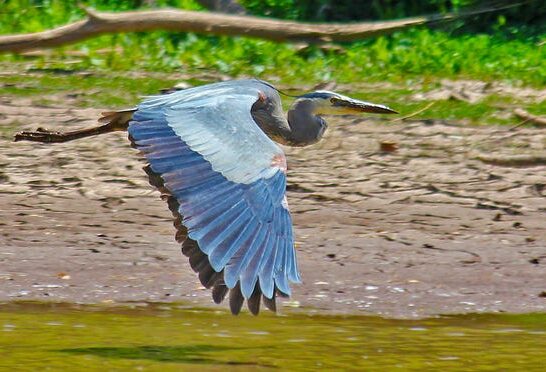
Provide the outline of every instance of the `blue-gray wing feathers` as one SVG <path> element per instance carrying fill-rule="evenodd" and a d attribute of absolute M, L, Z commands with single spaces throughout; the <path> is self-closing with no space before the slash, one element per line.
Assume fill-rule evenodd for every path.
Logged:
<path fill-rule="evenodd" d="M 284 156 L 281 149 L 267 137 L 253 121 L 250 111 L 260 92 L 270 87 L 258 81 L 245 81 L 220 83 L 178 92 L 169 95 L 150 98 L 139 106 L 129 126 L 129 134 L 135 146 L 145 155 L 152 173 L 160 177 L 163 186 L 176 201 L 179 215 L 190 239 L 194 241 L 214 271 L 208 274 L 223 273 L 214 277 L 219 284 L 240 292 L 244 298 L 255 297 L 258 289 L 265 297 L 263 301 L 274 298 L 275 289 L 286 295 L 290 294 L 289 282 L 299 282 L 291 220 L 285 201 L 286 178 L 283 170 L 274 166 L 271 160 L 276 156 Z M 213 296 L 220 294 L 225 297 L 225 289 L 213 287 Z M 240 298 L 230 295 L 230 302 L 240 303 Z"/>

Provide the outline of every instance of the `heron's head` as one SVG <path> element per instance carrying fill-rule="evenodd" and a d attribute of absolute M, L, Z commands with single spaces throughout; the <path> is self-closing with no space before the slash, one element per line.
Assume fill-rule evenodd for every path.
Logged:
<path fill-rule="evenodd" d="M 298 100 L 303 100 L 307 102 L 311 105 L 313 113 L 317 115 L 351 115 L 365 113 L 392 114 L 396 114 L 396 111 L 384 105 L 367 102 L 355 99 L 333 92 L 320 90 L 303 95 L 298 97 Z"/>

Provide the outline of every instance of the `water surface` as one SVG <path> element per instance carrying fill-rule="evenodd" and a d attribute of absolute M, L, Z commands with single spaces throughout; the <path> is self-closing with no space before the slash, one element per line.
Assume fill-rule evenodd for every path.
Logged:
<path fill-rule="evenodd" d="M 62 304 L 10 303 L 0 305 L 0 370 L 35 370 L 47 367 L 52 370 L 154 370 L 169 371 L 192 370 L 252 370 L 260 369 L 325 370 L 353 369 L 358 370 L 433 370 L 450 371 L 461 370 L 488 371 L 511 370 L 542 371 L 546 355 L 546 314 L 508 315 L 473 315 L 442 317 L 422 320 L 396 320 L 367 316 L 318 315 L 304 311 L 282 315 L 262 314 L 258 317 L 245 314 L 235 317 L 225 311 L 189 308 L 174 304 L 138 304 L 131 306 L 83 306 Z"/>

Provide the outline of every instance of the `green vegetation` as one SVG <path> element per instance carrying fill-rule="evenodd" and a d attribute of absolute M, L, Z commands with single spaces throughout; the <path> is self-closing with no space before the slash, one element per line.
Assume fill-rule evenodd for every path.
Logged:
<path fill-rule="evenodd" d="M 141 96 L 146 95 L 157 94 L 160 89 L 171 87 L 178 82 L 165 76 L 164 78 L 152 78 L 144 76 L 133 76 L 129 78 L 119 74 L 110 74 L 97 72 L 90 74 L 67 74 L 62 70 L 40 70 L 23 75 L 15 74 L 1 78 L 4 86 L 0 86 L 0 95 L 28 96 L 36 100 L 49 97 L 53 104 L 58 104 L 68 99 L 72 99 L 75 106 L 86 107 L 119 107 L 135 104 Z"/>
<path fill-rule="evenodd" d="M 72 69 L 85 69 L 179 71 L 191 72 L 196 70 L 209 69 L 233 76 L 250 75 L 262 77 L 277 76 L 288 82 L 331 80 L 342 82 L 361 81 L 403 81 L 423 76 L 464 77 L 491 81 L 499 79 L 539 86 L 546 84 L 546 48 L 537 47 L 537 40 L 546 38 L 546 34 L 530 39 L 520 39 L 506 40 L 505 36 L 488 34 L 451 36 L 447 32 L 424 29 L 415 29 L 389 36 L 343 45 L 341 49 L 324 50 L 318 47 L 275 43 L 266 41 L 243 38 L 200 36 L 192 34 L 176 34 L 161 32 L 131 34 L 107 35 L 74 45 L 58 49 L 51 56 L 32 59 L 30 63 L 34 68 L 54 65 Z M 83 12 L 75 6 L 75 2 L 53 0 L 36 2 L 28 0 L 7 1 L 1 0 L 3 10 L 0 14 L 0 33 L 31 32 L 50 28 L 84 17 Z M 105 10 L 126 10 L 136 7 L 132 2 L 110 1 L 90 1 L 95 7 Z M 179 1 L 156 1 L 157 6 L 169 5 L 187 9 L 199 9 L 198 5 L 189 0 Z M 2 60 L 20 61 L 22 57 L 2 56 Z"/>
<path fill-rule="evenodd" d="M 488 82 L 502 82 L 510 86 L 528 86 L 541 89 L 546 83 L 546 48 L 543 44 L 546 34 L 531 22 L 527 30 L 534 29 L 534 34 L 518 34 L 505 19 L 510 19 L 511 9 L 503 19 L 500 15 L 488 24 L 498 32 L 476 34 L 418 28 L 382 37 L 331 47 L 285 44 L 240 37 L 223 37 L 161 32 L 106 35 L 76 44 L 32 55 L 0 55 L 0 70 L 15 72 L 0 75 L 0 94 L 36 96 L 36 100 L 42 99 L 63 99 L 64 95 L 71 97 L 70 105 L 109 107 L 119 107 L 135 104 L 140 96 L 154 93 L 181 80 L 194 84 L 216 80 L 223 76 L 238 77 L 253 76 L 268 80 L 286 88 L 312 85 L 325 81 L 334 81 L 342 85 L 358 85 L 357 96 L 392 105 L 406 115 L 420 109 L 429 101 L 411 100 L 415 93 L 439 89 L 441 79 L 470 79 Z M 46 0 L 0 0 L 0 34 L 44 30 L 83 18 L 84 14 L 76 5 L 76 1 Z M 500 92 L 477 103 L 452 100 L 439 100 L 419 117 L 469 120 L 475 123 L 515 123 L 511 118 L 497 116 L 499 109 L 521 105 L 540 115 L 545 112 L 543 103 Z M 242 1 L 253 14 L 270 14 L 287 18 L 317 20 L 307 11 L 315 6 L 330 6 L 328 1 L 295 2 L 291 0 L 273 0 L 262 2 Z M 471 1 L 440 1 L 414 2 L 402 1 L 405 6 L 395 6 L 387 2 L 374 2 L 370 15 L 379 18 L 414 15 L 421 11 L 428 12 L 447 10 L 471 4 Z M 144 1 L 91 0 L 88 5 L 101 10 L 121 11 L 145 7 Z M 168 6 L 189 9 L 203 9 L 193 0 L 158 0 L 153 2 L 157 7 Z M 539 6 L 534 18 L 543 16 Z M 386 87 L 371 84 L 387 82 Z M 532 20 L 528 11 L 523 18 Z M 352 95 L 356 89 L 349 87 Z"/>
<path fill-rule="evenodd" d="M 389 370 L 396 369 L 408 371 L 430 370 L 453 371 L 467 370 L 471 365 L 472 370 L 535 370 L 543 363 L 544 345 L 546 341 L 546 314 L 510 315 L 471 315 L 420 320 L 392 320 L 375 317 L 312 315 L 290 311 L 290 316 L 275 316 L 270 313 L 254 317 L 245 314 L 235 317 L 225 311 L 205 309 L 188 309 L 176 304 L 137 305 L 133 308 L 104 306 L 77 306 L 48 304 L 8 304 L 0 307 L 0 370 L 33 370 L 37 369 L 102 371 L 127 369 L 175 371 L 196 369 L 215 370 L 254 370 L 258 368 L 274 368 L 296 370 Z"/>
<path fill-rule="evenodd" d="M 546 3 L 542 0 L 521 0 L 517 1 L 503 0 L 357 0 L 240 0 L 252 14 L 270 16 L 279 18 L 312 21 L 341 22 L 365 20 L 382 20 L 449 12 L 463 12 L 487 8 L 496 10 L 476 16 L 465 17 L 453 23 L 441 24 L 436 27 L 447 28 L 459 34 L 492 31 L 510 38 L 532 37 L 546 32 Z"/>
<path fill-rule="evenodd" d="M 219 75 L 204 73 L 187 75 L 166 73 L 112 72 L 105 71 L 83 72 L 46 69 L 42 70 L 22 71 L 1 78 L 0 96 L 30 97 L 34 104 L 44 104 L 44 99 L 51 105 L 64 105 L 110 109 L 128 107 L 138 102 L 142 96 L 157 94 L 161 89 L 171 87 L 182 80 L 194 86 L 219 80 Z M 516 97 L 509 92 L 491 95 L 476 103 L 469 103 L 452 99 L 444 100 L 427 99 L 423 101 L 412 99 L 417 93 L 425 94 L 443 88 L 437 79 L 416 79 L 392 84 L 359 83 L 358 88 L 354 88 L 353 84 L 343 85 L 337 90 L 346 91 L 356 98 L 386 103 L 395 108 L 404 116 L 424 108 L 431 102 L 435 103 L 415 118 L 421 118 L 465 121 L 474 124 L 515 124 L 517 120 L 502 114 L 504 109 L 516 107 L 525 107 L 535 114 L 546 115 L 546 106 L 540 101 L 531 103 L 524 97 Z M 289 83 L 279 83 L 279 87 L 294 94 L 302 92 Z M 0 71 L 4 66 L 14 68 L 11 64 L 0 64 Z M 12 128 L 9 133 L 10 137 L 16 129 Z M 286 98 L 286 104 L 290 102 L 291 98 Z"/>

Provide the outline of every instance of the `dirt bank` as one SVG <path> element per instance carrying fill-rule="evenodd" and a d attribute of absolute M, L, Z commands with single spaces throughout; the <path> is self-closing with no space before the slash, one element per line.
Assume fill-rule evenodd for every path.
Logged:
<path fill-rule="evenodd" d="M 478 155 L 504 159 L 513 155 L 545 156 L 546 131 L 520 127 L 515 133 L 500 127 L 470 127 L 439 122 L 380 122 L 367 119 L 344 118 L 330 121 L 329 133 L 321 144 L 305 149 L 287 149 L 289 164 L 289 200 L 297 235 L 299 263 L 305 284 L 294 287 L 294 297 L 286 305 L 311 306 L 329 311 L 370 313 L 398 317 L 413 317 L 433 314 L 484 311 L 532 312 L 546 310 L 546 166 L 538 160 L 519 167 L 491 165 L 476 159 Z M 74 128 L 93 124 L 100 110 L 59 107 L 29 107 L 30 100 L 5 98 L 0 103 L 0 126 L 4 127 L 0 144 L 0 301 L 39 299 L 44 300 L 88 302 L 115 301 L 193 301 L 201 305 L 211 304 L 209 292 L 203 289 L 174 241 L 170 212 L 148 184 L 139 158 L 122 133 L 57 145 L 10 142 L 11 128 L 32 130 L 39 126 L 58 129 Z M 380 141 L 393 141 L 399 148 L 396 152 L 379 153 Z"/>

